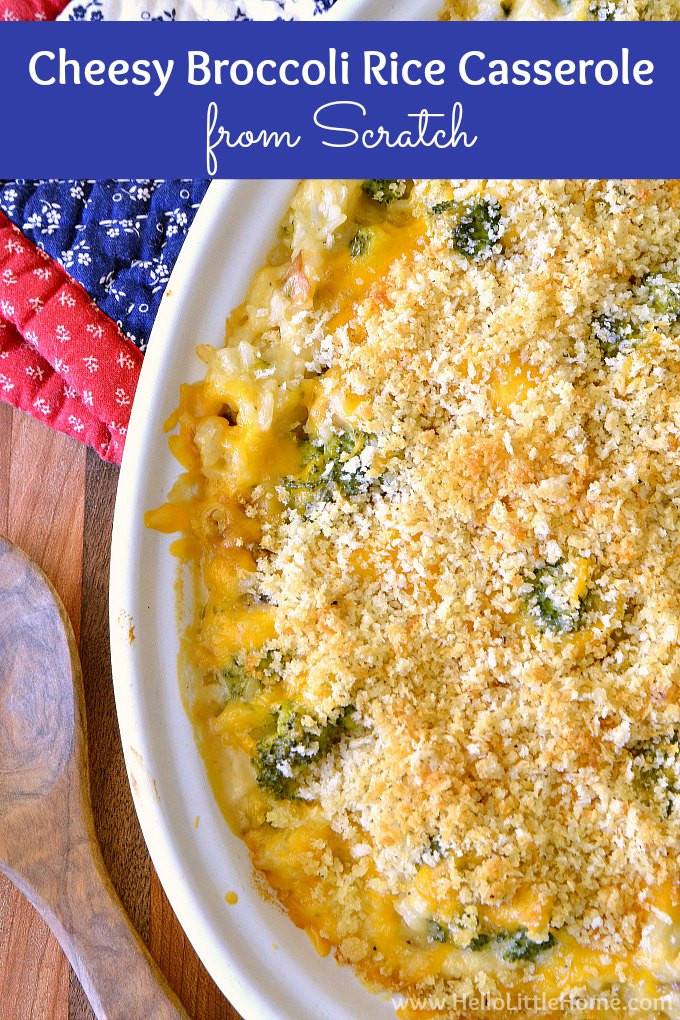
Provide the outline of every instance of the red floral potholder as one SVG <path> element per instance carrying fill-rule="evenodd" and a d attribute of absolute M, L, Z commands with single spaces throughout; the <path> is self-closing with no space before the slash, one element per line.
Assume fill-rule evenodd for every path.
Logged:
<path fill-rule="evenodd" d="M 29 240 L 0 212 L 0 394 L 3 400 L 44 420 L 48 424 L 93 446 L 104 460 L 120 462 L 132 404 L 143 355 L 96 306 L 84 290 L 54 260 Z"/>

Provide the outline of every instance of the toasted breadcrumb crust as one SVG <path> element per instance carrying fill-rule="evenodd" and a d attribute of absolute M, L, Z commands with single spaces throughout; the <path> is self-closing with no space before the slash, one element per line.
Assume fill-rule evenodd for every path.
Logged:
<path fill-rule="evenodd" d="M 674 21 L 680 19 L 680 3 L 676 0 L 445 0 L 441 15 L 442 20 L 557 20 L 568 21 L 577 20 L 600 21 Z"/>
<path fill-rule="evenodd" d="M 661 266 L 678 268 L 678 184 L 543 181 L 487 183 L 484 190 L 502 203 L 506 254 L 476 265 L 448 248 L 443 220 L 411 260 L 395 264 L 382 288 L 359 303 L 351 326 L 331 335 L 327 357 L 344 388 L 365 398 L 364 428 L 378 435 L 392 494 L 358 509 L 342 502 L 327 504 L 306 521 L 296 517 L 266 522 L 257 585 L 279 608 L 276 619 L 280 644 L 294 654 L 285 678 L 320 713 L 353 700 L 371 732 L 328 757 L 306 790 L 352 845 L 370 840 L 380 885 L 397 894 L 417 871 L 426 834 L 436 833 L 452 856 L 441 881 L 464 905 L 508 901 L 527 884 L 553 904 L 551 924 L 614 954 L 635 947 L 640 937 L 639 899 L 645 889 L 679 877 L 680 826 L 657 817 L 635 796 L 628 746 L 680 723 L 680 596 L 679 517 L 680 339 L 677 329 L 651 319 L 645 339 L 628 357 L 607 364 L 591 336 L 591 322 L 603 310 L 614 313 L 633 304 L 643 276 Z M 598 598 L 586 632 L 564 637 L 538 632 L 523 611 L 524 580 L 537 562 L 586 559 Z M 493 399 L 495 373 L 514 359 L 537 380 L 521 402 L 499 411 Z M 417 184 L 417 197 L 429 207 L 445 196 L 434 181 Z M 366 549 L 373 571 L 356 570 L 355 556 Z M 478 189 L 472 184 L 455 192 L 460 199 Z"/>
<path fill-rule="evenodd" d="M 609 986 L 626 979 L 625 959 L 653 969 L 650 914 L 660 889 L 679 886 L 680 832 L 677 814 L 640 790 L 635 748 L 676 734 L 680 725 L 680 331 L 676 313 L 651 297 L 655 273 L 677 282 L 680 269 L 680 184 L 675 181 L 415 181 L 405 202 L 421 230 L 410 250 L 349 298 L 328 288 L 328 264 L 357 202 L 357 188 L 348 182 L 304 182 L 286 226 L 286 268 L 269 269 L 266 311 L 250 295 L 247 334 L 288 395 L 317 375 L 307 428 L 323 438 L 350 427 L 374 437 L 357 459 L 372 484 L 360 501 L 339 494 L 302 512 L 272 508 L 273 493 L 286 506 L 281 479 L 261 481 L 240 497 L 247 518 L 257 525 L 257 552 L 248 590 L 274 609 L 275 636 L 267 643 L 282 688 L 324 722 L 351 705 L 359 725 L 309 765 L 296 799 L 267 803 L 245 836 L 257 867 L 272 876 L 282 855 L 292 857 L 305 886 L 277 887 L 293 918 L 318 917 L 315 931 L 368 981 L 400 992 L 468 996 L 537 981 L 542 962 L 508 965 L 467 948 L 495 916 L 527 894 L 545 909 L 528 927 L 536 942 L 560 933 L 553 967 L 572 968 L 579 945 L 613 960 Z M 446 921 L 449 945 L 420 946 L 405 935 L 397 961 L 376 950 L 376 918 L 367 918 L 367 895 L 390 900 L 407 926 L 423 906 L 423 875 L 433 915 Z M 451 220 L 432 211 L 480 200 L 501 206 L 500 236 L 480 258 L 463 255 L 451 242 Z M 311 808 L 319 834 L 304 850 L 287 842 Z M 438 1017 L 506 1014 L 458 1007 L 436 1012 Z M 288 296 L 282 313 L 270 283 L 283 279 Z M 615 324 L 625 319 L 627 332 L 618 350 L 610 343 Z M 225 461 L 206 456 L 203 470 L 218 477 Z M 223 365 L 213 358 L 207 377 L 217 389 Z M 556 617 L 541 615 L 547 591 Z M 233 351 L 246 334 L 241 325 L 230 342 Z"/>

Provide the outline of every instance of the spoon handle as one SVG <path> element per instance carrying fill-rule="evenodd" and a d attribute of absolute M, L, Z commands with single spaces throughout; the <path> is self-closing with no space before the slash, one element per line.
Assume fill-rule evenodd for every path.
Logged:
<path fill-rule="evenodd" d="M 36 903 L 52 927 L 79 979 L 96 1015 L 101 1020 L 190 1020 L 131 923 L 109 878 L 98 845 L 93 839 L 85 837 L 70 847 L 64 870 L 64 881 L 53 903 Z"/>

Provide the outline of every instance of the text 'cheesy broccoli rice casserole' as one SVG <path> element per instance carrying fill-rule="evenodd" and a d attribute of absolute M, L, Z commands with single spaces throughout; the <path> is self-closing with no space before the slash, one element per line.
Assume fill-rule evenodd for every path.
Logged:
<path fill-rule="evenodd" d="M 167 504 L 147 516 L 152 527 L 184 533 L 173 549 L 196 566 L 199 605 L 183 651 L 197 679 L 192 710 L 203 753 L 222 807 L 294 921 L 372 986 L 405 996 L 402 1016 L 515 1016 L 523 995 L 541 996 L 538 1010 L 557 1016 L 634 1015 L 680 1017 L 680 252 L 679 182 L 327 180 L 300 183 L 270 260 L 228 322 L 225 348 L 198 347 L 207 369 L 204 381 L 183 387 L 170 447 L 185 469 Z M 602 997 L 594 1013 L 568 1001 L 582 994 Z"/>

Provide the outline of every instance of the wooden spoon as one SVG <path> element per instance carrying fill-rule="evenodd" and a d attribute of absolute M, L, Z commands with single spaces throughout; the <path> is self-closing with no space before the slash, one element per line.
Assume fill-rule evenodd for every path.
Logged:
<path fill-rule="evenodd" d="M 83 690 L 79 659 L 71 626 L 62 603 L 46 577 L 26 555 L 0 537 L 0 868 L 32 902 L 61 944 L 100 1020 L 176 1020 L 187 1017 L 131 924 L 107 874 L 95 833 L 89 795 Z"/>

